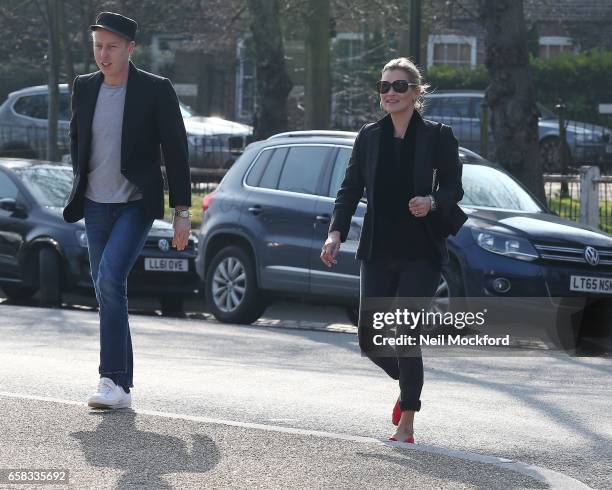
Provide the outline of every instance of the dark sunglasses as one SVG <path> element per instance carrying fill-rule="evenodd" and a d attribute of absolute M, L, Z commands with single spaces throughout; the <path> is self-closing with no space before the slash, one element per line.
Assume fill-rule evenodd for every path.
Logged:
<path fill-rule="evenodd" d="M 417 83 L 409 82 L 406 80 L 396 80 L 392 82 L 384 81 L 379 81 L 375 84 L 377 89 L 380 94 L 384 94 L 388 93 L 391 88 L 397 93 L 403 93 L 407 92 L 410 87 L 419 85 Z"/>

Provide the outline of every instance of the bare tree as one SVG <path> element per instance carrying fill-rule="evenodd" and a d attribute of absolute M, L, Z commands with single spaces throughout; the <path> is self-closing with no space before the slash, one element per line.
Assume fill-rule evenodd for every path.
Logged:
<path fill-rule="evenodd" d="M 60 52 L 60 42 L 59 25 L 60 9 L 59 0 L 46 0 L 46 16 L 49 34 L 48 51 L 48 84 L 49 88 L 48 107 L 47 159 L 54 161 L 59 158 L 57 140 L 59 105 L 59 75 L 61 59 Z"/>
<path fill-rule="evenodd" d="M 61 45 L 64 64 L 65 75 L 68 82 L 69 90 L 72 91 L 72 83 L 71 83 L 75 76 L 74 71 L 74 66 L 70 38 L 66 21 L 66 0 L 61 0 L 59 5 L 57 14 L 58 16 L 58 21 L 57 23 L 59 31 L 59 37 L 61 41 Z"/>
<path fill-rule="evenodd" d="M 306 41 L 306 75 L 305 98 L 305 123 L 307 128 L 326 129 L 330 127 L 331 97 L 330 52 L 330 0 L 310 0 L 306 17 L 307 30 Z"/>
<path fill-rule="evenodd" d="M 486 100 L 491 110 L 496 159 L 544 202 L 545 198 L 542 170 L 538 146 L 538 112 L 528 55 L 526 26 L 523 9 L 523 0 L 480 0 L 480 16 L 485 28 L 486 64 L 490 77 L 490 83 L 486 91 Z"/>
<path fill-rule="evenodd" d="M 287 97 L 292 87 L 292 83 L 287 73 L 284 56 L 284 49 L 279 17 L 279 0 L 247 0 L 248 8 L 251 19 L 250 27 L 253 38 L 256 64 L 258 104 L 254 128 L 255 138 L 264 138 L 272 134 L 286 130 L 287 126 Z"/>

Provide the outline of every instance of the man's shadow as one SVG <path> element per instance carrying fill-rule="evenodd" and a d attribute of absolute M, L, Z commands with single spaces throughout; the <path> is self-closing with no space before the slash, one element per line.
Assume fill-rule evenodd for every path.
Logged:
<path fill-rule="evenodd" d="M 137 485 L 144 485 L 148 488 L 173 488 L 161 478 L 164 474 L 181 472 L 190 473 L 203 473 L 209 471 L 218 463 L 220 456 L 217 446 L 209 437 L 197 434 L 191 435 L 191 449 L 186 441 L 177 437 L 139 430 L 136 426 L 137 413 L 132 410 L 121 410 L 117 411 L 94 411 L 90 415 L 103 419 L 94 431 L 81 431 L 72 433 L 71 436 L 80 442 L 88 462 L 93 466 L 117 469 L 124 471 L 115 488 L 121 488 Z"/>

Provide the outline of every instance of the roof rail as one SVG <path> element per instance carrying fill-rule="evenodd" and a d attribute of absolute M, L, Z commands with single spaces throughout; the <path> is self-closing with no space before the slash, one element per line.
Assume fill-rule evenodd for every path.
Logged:
<path fill-rule="evenodd" d="M 334 137 L 353 138 L 357 136 L 357 132 L 344 131 L 322 130 L 306 130 L 304 131 L 292 131 L 280 133 L 271 136 L 267 139 L 273 139 L 285 137 Z"/>

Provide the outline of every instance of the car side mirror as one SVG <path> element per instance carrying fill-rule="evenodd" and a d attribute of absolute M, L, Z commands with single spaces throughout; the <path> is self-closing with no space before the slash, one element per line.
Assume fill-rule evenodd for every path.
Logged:
<path fill-rule="evenodd" d="M 13 212 L 17 211 L 18 207 L 16 200 L 13 198 L 4 198 L 0 199 L 0 209 L 2 209 L 6 211 Z"/>
<path fill-rule="evenodd" d="M 2 198 L 0 201 L 0 208 L 9 212 L 14 213 L 19 217 L 23 217 L 27 216 L 27 207 L 21 202 L 13 198 Z"/>

